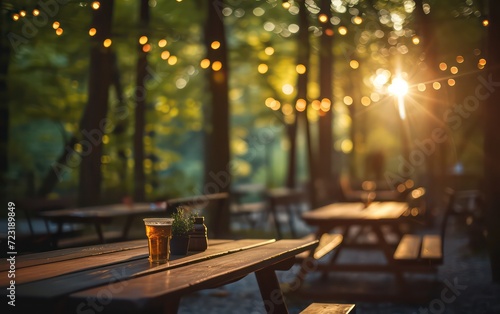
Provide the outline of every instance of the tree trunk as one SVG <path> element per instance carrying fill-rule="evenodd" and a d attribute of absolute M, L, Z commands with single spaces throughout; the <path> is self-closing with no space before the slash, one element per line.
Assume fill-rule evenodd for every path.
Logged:
<path fill-rule="evenodd" d="M 212 67 L 208 72 L 208 79 L 211 96 L 211 106 L 206 108 L 205 115 L 206 126 L 205 157 L 205 168 L 203 194 L 209 194 L 229 191 L 231 181 L 230 164 L 229 135 L 229 117 L 228 80 L 229 70 L 228 55 L 222 10 L 224 7 L 224 1 L 213 1 L 209 0 L 207 2 L 207 16 L 204 35 L 207 58 L 211 61 Z M 229 234 L 229 206 L 221 208 L 216 208 L 211 223 L 214 227 L 214 232 L 217 237 Z M 212 46 L 213 42 L 218 42 L 221 46 Z"/>
<path fill-rule="evenodd" d="M 9 100 L 7 86 L 7 78 L 11 49 L 7 37 L 7 33 L 10 28 L 8 25 L 10 22 L 10 17 L 2 13 L 0 16 L 1 33 L 0 44 L 0 188 L 0 200 L 4 201 L 6 197 L 7 179 L 6 177 L 8 169 L 8 148 L 9 126 Z"/>
<path fill-rule="evenodd" d="M 136 80 L 136 88 L 135 95 L 136 99 L 135 116 L 134 150 L 134 201 L 145 201 L 145 187 L 146 181 L 144 169 L 144 143 L 146 100 L 146 94 L 145 81 L 147 74 L 147 52 L 143 51 L 143 45 L 139 43 L 138 46 L 138 54 Z M 139 28 L 141 36 L 147 36 L 150 17 L 149 4 L 149 0 L 141 0 L 140 9 L 140 15 Z"/>
<path fill-rule="evenodd" d="M 105 39 L 111 38 L 111 33 L 113 9 L 113 0 L 101 2 L 101 7 L 97 10 L 92 10 L 92 26 L 98 30 L 91 43 L 89 81 L 88 102 L 83 114 L 80 127 L 80 130 L 83 137 L 80 142 L 82 146 L 79 183 L 79 205 L 84 206 L 96 205 L 100 201 L 102 173 L 101 175 L 102 137 L 106 130 L 106 118 L 108 106 L 109 85 L 110 85 L 112 67 L 111 58 L 111 48 L 107 48 L 102 45 Z"/>
<path fill-rule="evenodd" d="M 297 64 L 301 64 L 305 66 L 306 70 L 305 74 L 299 74 L 297 78 L 297 92 L 294 106 L 299 100 L 303 100 L 307 102 L 307 86 L 309 66 L 309 61 L 310 49 L 308 27 L 308 12 L 304 1 L 300 1 L 299 22 L 299 29 L 297 47 L 298 45 L 297 56 Z M 293 123 L 287 126 L 287 130 L 290 146 L 286 186 L 289 188 L 296 188 L 297 154 L 297 135 L 299 127 L 299 120 L 307 120 L 307 106 L 304 111 L 295 111 L 295 119 Z M 310 193 L 311 201 L 315 199 L 314 182 L 313 183 L 315 170 L 313 159 L 312 144 L 310 138 L 309 125 L 308 120 L 304 124 L 307 129 L 307 145 L 309 162 L 310 180 Z"/>
<path fill-rule="evenodd" d="M 425 59 L 426 68 L 420 78 L 420 82 L 431 82 L 438 77 L 437 71 L 438 67 L 438 42 L 435 37 L 433 22 L 429 15 L 423 12 L 423 0 L 418 0 L 416 3 L 417 34 L 421 34 Z M 432 210 L 436 207 L 438 198 L 443 191 L 444 180 L 446 168 L 445 161 L 445 154 L 446 142 L 436 146 L 436 150 L 426 158 L 426 191 L 428 208 Z M 441 128 L 441 125 L 436 122 L 434 117 L 442 117 L 442 106 L 438 100 L 443 99 L 442 92 L 434 90 L 431 86 L 428 86 L 425 96 L 427 101 L 424 105 L 429 115 L 424 118 L 427 122 L 426 128 L 427 132 L 421 138 L 432 138 L 432 131 L 437 128 Z M 427 217 L 429 223 L 433 223 L 431 215 Z"/>
<path fill-rule="evenodd" d="M 321 0 L 321 14 L 325 14 L 328 17 L 326 22 L 322 24 L 323 28 L 323 32 L 321 36 L 321 49 L 319 50 L 320 100 L 327 99 L 331 105 L 329 109 L 320 109 L 319 126 L 319 144 L 318 148 L 319 168 L 319 179 L 316 185 L 316 190 L 320 192 L 320 199 L 322 204 L 331 203 L 335 185 L 332 175 L 333 137 L 332 131 L 333 113 L 333 53 L 332 49 L 333 43 L 333 30 L 331 22 L 331 1 L 327 0 Z"/>
<path fill-rule="evenodd" d="M 121 117 L 116 120 L 114 129 L 113 130 L 113 135 L 118 139 L 119 145 L 117 149 L 117 155 L 120 160 L 120 164 L 118 172 L 120 178 L 120 182 L 125 183 L 127 179 L 127 158 L 125 149 L 125 145 L 120 143 L 125 142 L 127 123 L 128 125 L 128 117 Z M 118 63 L 118 58 L 116 52 L 113 52 L 112 59 L 113 64 L 112 79 L 112 84 L 114 87 L 116 97 L 118 101 L 117 106 L 120 108 L 125 108 L 126 104 L 125 95 L 121 81 L 121 75 Z M 128 194 L 124 186 L 123 194 Z"/>
<path fill-rule="evenodd" d="M 486 217 L 488 232 L 488 245 L 490 256 L 490 261 L 492 272 L 492 278 L 494 282 L 500 283 L 500 134 L 498 131 L 498 117 L 500 117 L 500 92 L 499 88 L 500 76 L 500 43 L 497 38 L 500 38 L 500 2 L 495 0 L 489 0 L 489 7 L 488 46 L 488 66 L 489 70 L 485 79 L 492 82 L 489 90 L 493 92 L 486 102 L 484 111 L 485 127 L 484 152 L 485 160 L 484 164 L 485 182 L 486 210 Z"/>

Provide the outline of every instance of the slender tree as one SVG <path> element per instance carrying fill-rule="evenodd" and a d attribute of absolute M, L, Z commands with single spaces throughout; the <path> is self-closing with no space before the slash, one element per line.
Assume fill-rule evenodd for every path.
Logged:
<path fill-rule="evenodd" d="M 299 1 L 300 8 L 298 18 L 299 20 L 299 24 L 297 59 L 296 63 L 304 65 L 306 69 L 306 72 L 298 75 L 296 87 L 297 88 L 296 103 L 307 100 L 307 90 L 308 72 L 310 49 L 308 28 L 309 24 L 308 19 L 308 10 L 304 1 Z M 307 120 L 307 110 L 302 111 L 296 111 L 294 122 L 287 126 L 287 133 L 290 144 L 290 148 L 288 158 L 288 166 L 286 186 L 290 188 L 296 188 L 297 157 L 297 136 L 300 120 Z M 312 148 L 308 146 L 309 155 L 311 158 Z M 308 132 L 308 125 L 306 122 L 305 127 Z M 313 186 L 313 182 L 311 182 L 311 186 Z M 308 145 L 310 142 L 308 139 Z"/>
<path fill-rule="evenodd" d="M 484 152 L 485 160 L 484 164 L 487 225 L 488 235 L 488 243 L 492 272 L 492 278 L 494 282 L 500 283 L 500 134 L 498 131 L 498 117 L 500 117 L 500 90 L 499 86 L 500 78 L 500 43 L 497 38 L 500 38 L 500 1 L 489 0 L 488 65 L 488 81 L 492 82 L 490 86 L 493 90 L 485 105 L 484 114 L 485 137 L 484 142 Z"/>
<path fill-rule="evenodd" d="M 84 206 L 97 204 L 100 200 L 102 176 L 101 171 L 102 141 L 102 137 L 106 129 L 106 118 L 108 106 L 108 100 L 112 69 L 112 56 L 110 44 L 114 0 L 102 1 L 98 10 L 93 10 L 92 15 L 92 26 L 97 29 L 96 35 L 91 39 L 90 64 L 88 90 L 88 102 L 82 117 L 80 127 L 81 134 L 85 137 L 81 139 L 82 153 L 82 158 L 80 167 L 79 188 L 79 204 Z"/>
<path fill-rule="evenodd" d="M 224 1 L 216 1 L 208 0 L 207 14 L 204 38 L 207 57 L 211 62 L 211 68 L 208 72 L 208 79 L 211 98 L 210 105 L 206 107 L 204 118 L 206 122 L 205 161 L 204 187 L 202 192 L 206 194 L 229 191 L 231 179 L 229 140 L 229 102 L 228 93 L 229 89 L 228 82 L 229 71 L 228 54 L 222 11 L 224 7 Z M 229 207 L 216 208 L 212 222 L 216 236 L 229 234 Z"/>
<path fill-rule="evenodd" d="M 7 83 L 7 78 L 11 49 L 7 37 L 7 33 L 10 28 L 8 24 L 12 22 L 8 15 L 8 7 L 3 8 L 3 4 L 0 13 L 0 23 L 1 27 L 0 40 L 0 184 L 1 188 L 0 193 L 0 199 L 4 200 L 5 195 L 5 190 L 7 186 L 6 181 L 6 176 L 8 168 L 8 154 L 7 150 L 9 133 L 9 115 Z"/>
<path fill-rule="evenodd" d="M 136 99 L 135 116 L 134 150 L 134 201 L 145 201 L 145 186 L 146 182 L 144 170 L 144 138 L 145 122 L 146 100 L 146 93 L 145 82 L 147 75 L 147 49 L 144 49 L 143 43 L 139 42 L 138 45 L 138 54 L 136 78 L 136 88 L 135 95 Z M 141 36 L 147 36 L 150 17 L 149 0 L 141 0 L 140 5 L 140 14 L 139 27 Z"/>
<path fill-rule="evenodd" d="M 321 171 L 319 171 L 320 177 L 318 188 L 323 192 L 321 199 L 323 203 L 328 203 L 332 200 L 333 174 L 332 170 L 333 144 L 333 67 L 334 63 L 333 50 L 333 46 L 334 34 L 331 22 L 332 13 L 331 8 L 331 1 L 327 0 L 321 0 L 320 5 L 320 22 L 322 22 L 323 30 L 320 40 L 321 47 L 319 51 L 319 75 L 320 97 L 323 101 L 330 102 L 330 108 L 323 107 L 320 109 L 319 126 L 319 142 L 318 149 L 319 167 Z"/>
<path fill-rule="evenodd" d="M 433 22 L 429 13 L 424 12 L 424 4 L 423 0 L 417 0 L 415 12 L 416 16 L 416 30 L 422 40 L 425 59 L 425 69 L 420 77 L 420 81 L 425 82 L 429 82 L 435 80 L 438 76 L 436 69 L 438 69 L 438 41 L 434 33 Z M 429 209 L 436 206 L 437 197 L 443 190 L 445 165 L 444 154 L 444 145 L 437 147 L 435 152 L 428 157 L 426 162 L 428 181 L 426 184 L 427 190 L 427 200 Z M 438 122 L 437 117 L 442 117 L 442 111 L 440 102 L 442 98 L 441 91 L 437 91 L 433 89 L 427 89 L 426 96 L 425 107 L 430 114 L 427 118 L 427 129 L 429 134 L 437 127 L 443 127 Z"/>

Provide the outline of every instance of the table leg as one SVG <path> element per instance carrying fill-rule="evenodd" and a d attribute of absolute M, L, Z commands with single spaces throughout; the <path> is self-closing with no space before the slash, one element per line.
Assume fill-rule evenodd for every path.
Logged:
<path fill-rule="evenodd" d="M 392 270 L 395 276 L 396 282 L 399 287 L 404 287 L 404 281 L 403 274 L 399 268 L 396 264 L 393 257 L 394 251 L 389 243 L 387 242 L 381 229 L 381 226 L 377 225 L 372 228 L 377 237 L 378 242 L 380 245 L 385 256 L 388 267 L 388 269 Z"/>
<path fill-rule="evenodd" d="M 297 238 L 297 235 L 295 230 L 295 226 L 293 218 L 293 211 L 291 207 L 294 206 L 290 204 L 290 205 L 287 206 L 287 211 L 289 223 L 290 229 L 292 236 L 292 238 Z"/>
<path fill-rule="evenodd" d="M 282 239 L 283 238 L 280 225 L 278 220 L 276 206 L 275 202 L 271 199 L 269 203 L 269 209 L 272 215 L 274 222 L 277 234 L 277 238 L 280 239 Z"/>
<path fill-rule="evenodd" d="M 180 302 L 180 298 L 176 297 L 172 297 L 167 299 L 164 305 L 164 309 L 163 313 L 166 314 L 176 314 L 178 311 L 179 306 Z"/>
<path fill-rule="evenodd" d="M 122 241 L 123 241 L 127 240 L 129 231 L 133 221 L 134 217 L 132 215 L 128 215 L 130 216 L 127 216 L 126 220 L 122 233 Z"/>
<path fill-rule="evenodd" d="M 101 243 L 105 243 L 104 237 L 103 235 L 102 228 L 100 223 L 96 222 L 95 225 L 96 231 L 98 235 L 100 242 Z"/>
<path fill-rule="evenodd" d="M 329 262 L 329 267 L 327 268 L 333 269 L 337 259 L 344 245 L 344 241 L 342 241 L 335 250 L 332 255 Z M 342 233 L 343 239 L 348 239 L 348 235 L 350 230 L 350 226 L 348 225 L 346 226 L 345 226 L 343 231 Z M 328 270 L 324 270 L 322 276 L 323 281 L 327 278 L 328 274 Z"/>
<path fill-rule="evenodd" d="M 266 311 L 268 313 L 287 314 L 288 310 L 284 300 L 283 294 L 281 289 L 275 272 L 273 268 L 266 268 L 259 271 L 255 272 L 259 287 Z"/>

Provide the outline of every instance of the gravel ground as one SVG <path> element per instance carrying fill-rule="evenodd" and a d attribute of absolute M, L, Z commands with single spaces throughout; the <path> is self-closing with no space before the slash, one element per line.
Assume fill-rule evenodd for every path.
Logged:
<path fill-rule="evenodd" d="M 410 286 L 413 291 L 420 290 L 426 292 L 432 291 L 425 300 L 414 302 L 403 301 L 395 299 L 388 301 L 384 294 L 394 286 L 390 278 L 383 274 L 340 274 L 334 277 L 330 276 L 330 285 L 338 285 L 345 289 L 352 288 L 358 296 L 350 300 L 343 300 L 336 298 L 334 292 L 327 301 L 342 303 L 356 303 L 356 314 L 375 313 L 451 313 L 482 313 L 489 314 L 500 313 L 500 285 L 491 283 L 491 276 L 489 260 L 481 243 L 472 248 L 464 226 L 449 226 L 445 242 L 445 251 L 444 264 L 439 267 L 438 274 L 426 279 L 428 283 L 421 286 L 417 284 Z M 203 291 L 184 297 L 181 302 L 179 313 L 184 314 L 197 313 L 212 313 L 216 314 L 229 313 L 273 313 L 264 308 L 255 276 L 250 275 L 237 282 L 230 284 L 218 289 Z M 300 291 L 285 296 L 290 313 L 298 313 L 317 299 L 304 297 Z M 316 285 L 317 276 L 312 274 L 307 277 L 304 285 L 310 291 L 321 293 L 324 285 Z M 291 270 L 277 273 L 281 283 L 291 282 L 298 269 L 295 265 Z M 362 289 L 372 289 L 380 293 L 380 300 L 364 301 L 366 290 Z M 345 259 L 367 259 L 372 257 L 363 255 L 371 253 L 354 252 Z M 448 284 L 457 288 L 453 294 L 442 293 Z"/>

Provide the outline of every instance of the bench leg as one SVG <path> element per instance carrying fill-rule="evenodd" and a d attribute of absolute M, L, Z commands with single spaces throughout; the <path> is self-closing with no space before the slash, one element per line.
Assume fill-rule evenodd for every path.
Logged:
<path fill-rule="evenodd" d="M 280 287 L 276 274 L 273 268 L 266 268 L 259 271 L 255 272 L 256 277 L 259 285 L 260 291 L 265 307 L 266 313 L 287 314 L 288 310 L 285 303 L 283 294 Z"/>

